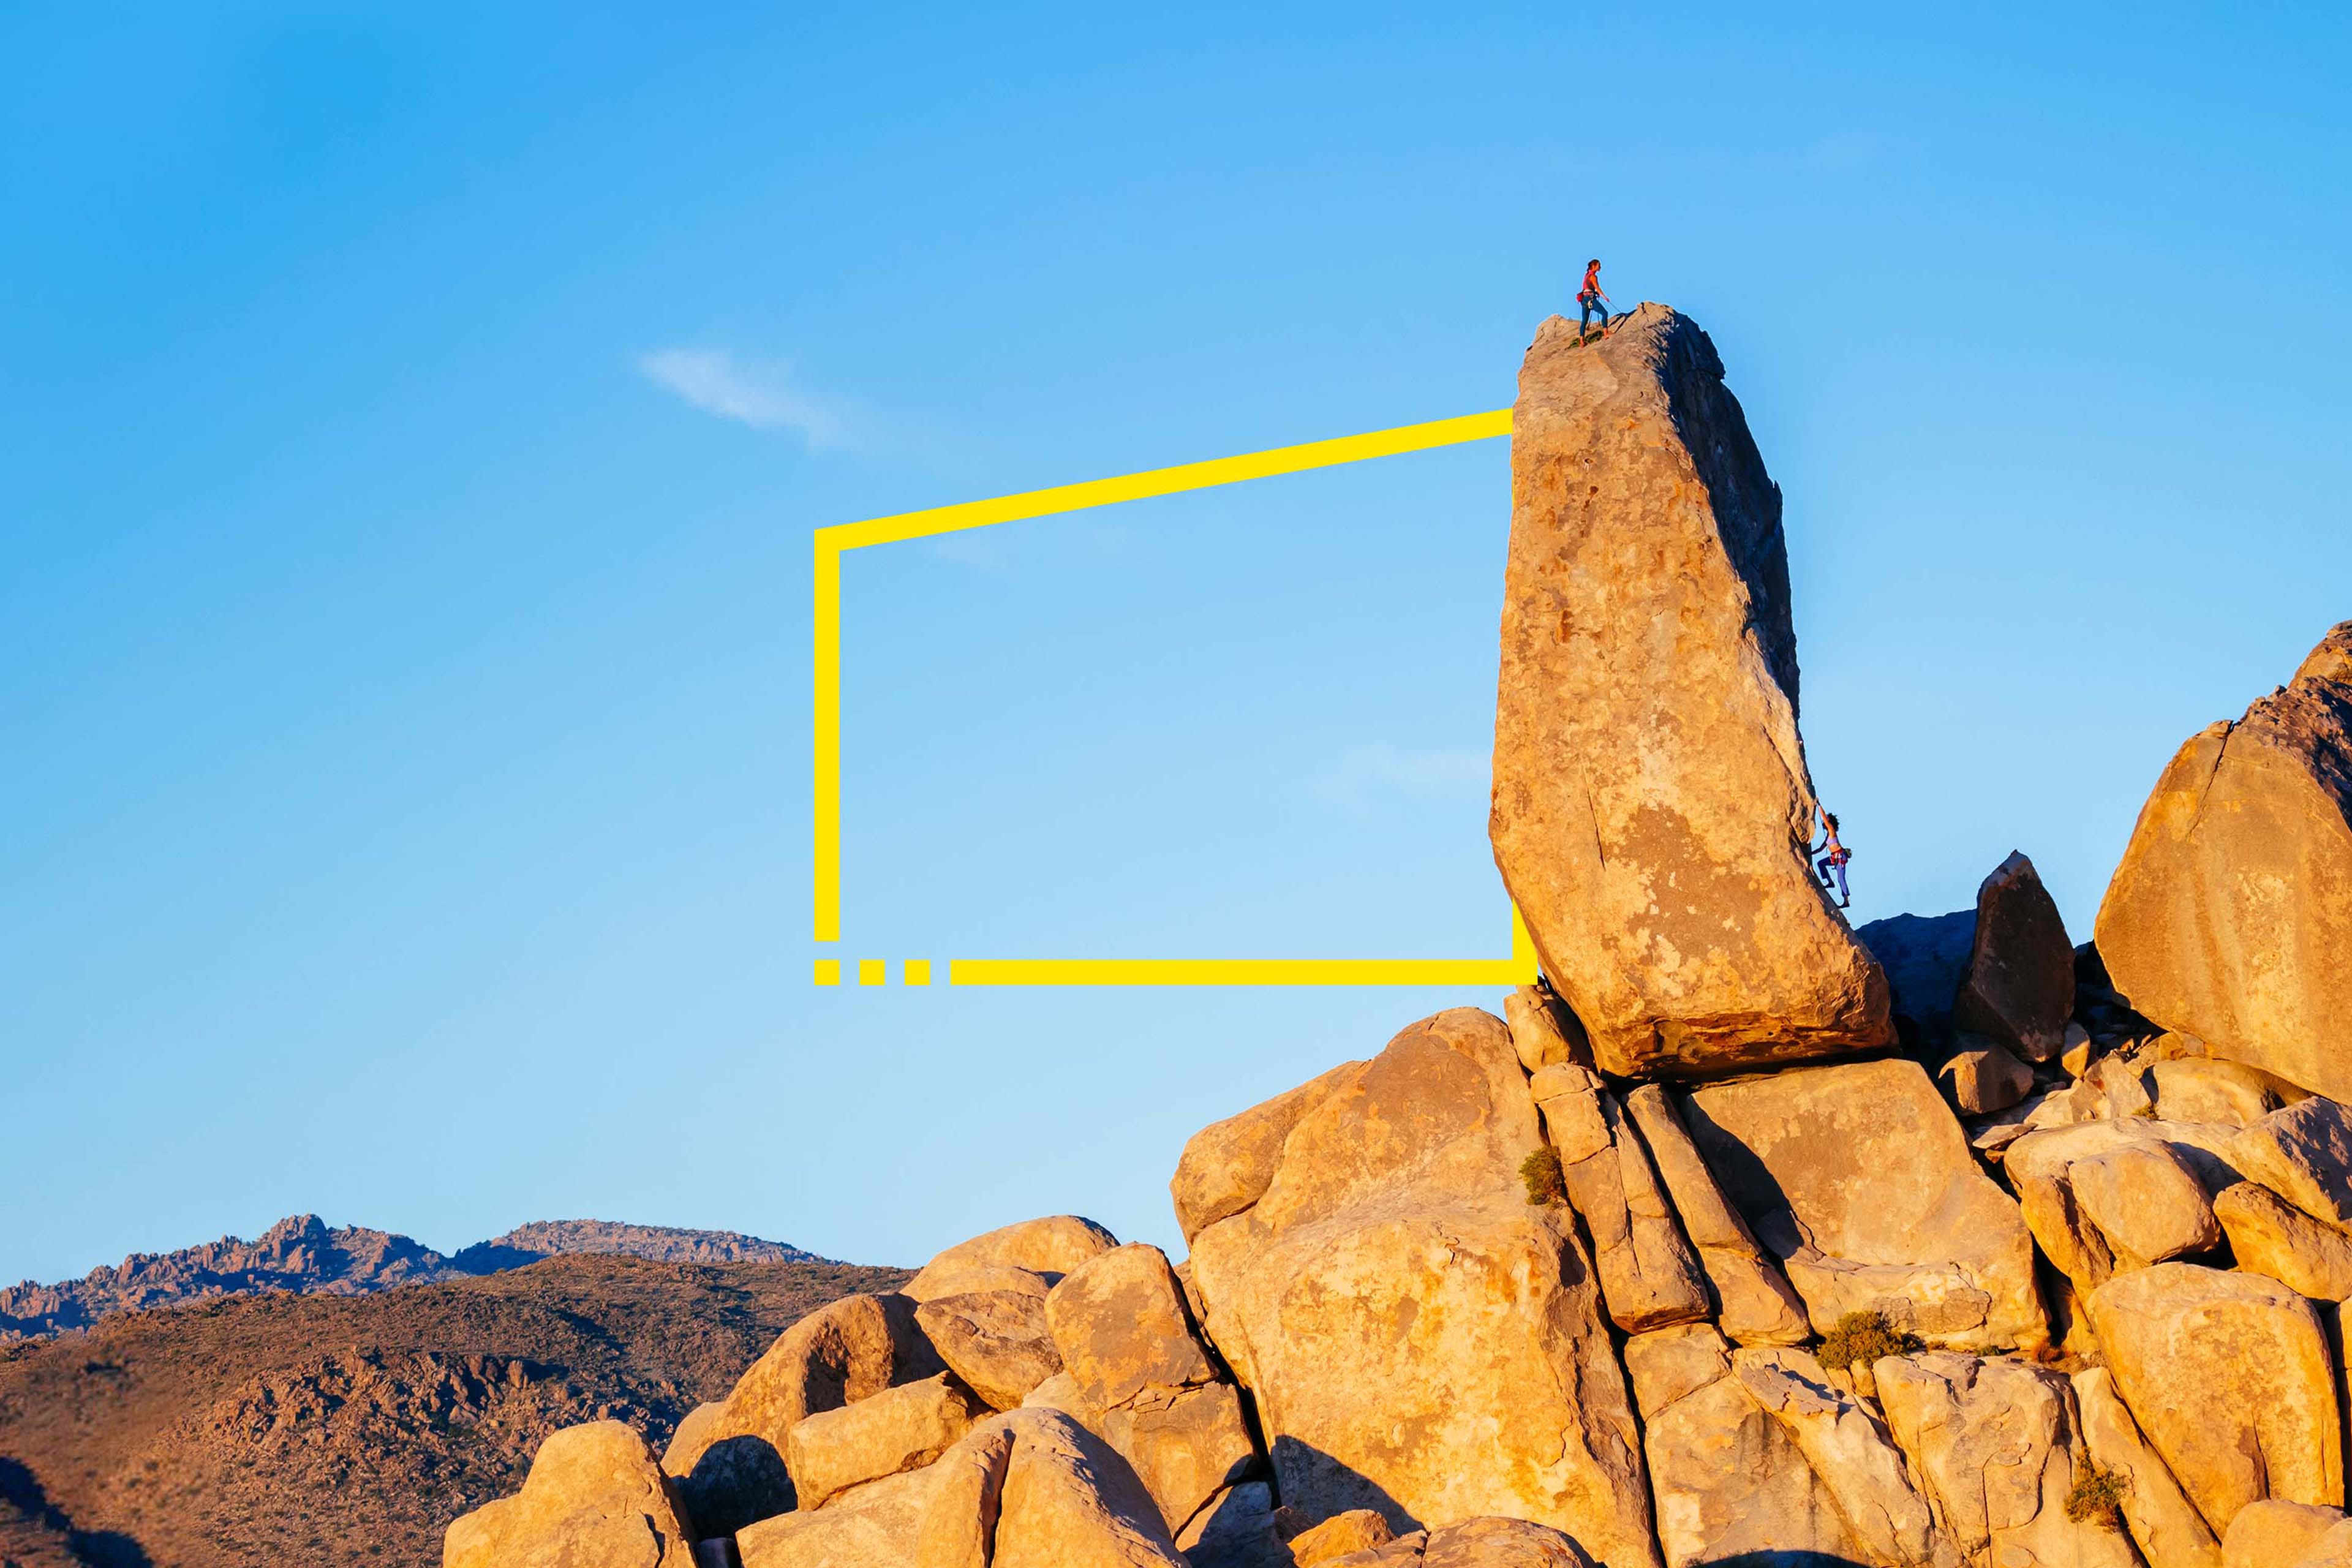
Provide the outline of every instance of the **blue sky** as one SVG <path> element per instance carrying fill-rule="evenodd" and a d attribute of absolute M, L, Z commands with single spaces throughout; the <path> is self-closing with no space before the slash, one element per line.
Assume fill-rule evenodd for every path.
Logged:
<path fill-rule="evenodd" d="M 1271 6 L 1172 12 L 406 6 L 12 6 L 0 27 L 0 1279 L 52 1278 L 310 1210 L 455 1247 L 531 1218 L 584 1215 L 745 1229 L 857 1260 L 909 1262 L 988 1225 L 1064 1209 L 1174 1246 L 1164 1183 L 1186 1135 L 1475 992 L 816 990 L 808 984 L 808 531 L 863 517 L 1502 406 L 1531 332 L 1596 254 L 1615 298 L 1673 302 L 1711 331 L 1787 501 L 1807 732 L 1817 784 L 1848 825 L 1860 917 L 1956 908 L 2010 848 L 2035 858 L 2080 939 L 2148 785 L 2182 737 L 2269 689 L 2352 602 L 2345 477 L 2349 24 L 2336 6 L 1607 9 Z M 1500 443 L 860 552 L 845 574 L 847 956 L 1478 956 L 1500 952 L 1504 907 L 1482 833 L 1507 477 Z"/>

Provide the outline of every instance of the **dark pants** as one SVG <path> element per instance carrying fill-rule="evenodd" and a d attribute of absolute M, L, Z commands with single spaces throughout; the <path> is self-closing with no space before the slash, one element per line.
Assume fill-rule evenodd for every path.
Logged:
<path fill-rule="evenodd" d="M 1833 873 L 1842 905 L 1850 902 L 1850 894 L 1847 889 L 1844 861 L 1841 858 L 1824 857 L 1820 860 L 1818 868 L 1822 884 L 1825 888 L 1830 885 Z"/>
<path fill-rule="evenodd" d="M 1596 297 L 1580 296 L 1579 301 L 1580 306 L 1580 334 L 1588 330 L 1592 318 L 1597 312 L 1605 329 L 1609 317 L 1607 307 Z"/>

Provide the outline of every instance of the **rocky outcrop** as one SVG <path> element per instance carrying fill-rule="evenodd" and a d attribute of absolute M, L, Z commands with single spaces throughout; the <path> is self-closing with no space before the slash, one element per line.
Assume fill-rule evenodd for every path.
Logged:
<path fill-rule="evenodd" d="M 2147 1443 L 2115 1390 L 2111 1373 L 2102 1366 L 2077 1373 L 2072 1380 L 2084 1443 L 2095 1467 L 2121 1479 L 2120 1512 L 2149 1568 L 2221 1568 L 2217 1537 L 2182 1490 L 2160 1456 Z"/>
<path fill-rule="evenodd" d="M 804 1249 L 739 1233 L 580 1219 L 527 1223 L 490 1240 L 472 1244 L 451 1258 L 452 1266 L 474 1275 L 525 1266 L 551 1257 L 587 1254 L 638 1257 L 651 1261 L 701 1264 L 751 1262 L 824 1261 Z"/>
<path fill-rule="evenodd" d="M 1853 1394 L 1832 1384 L 1818 1362 L 1801 1351 L 1777 1349 L 1741 1350 L 1733 1355 L 1733 1370 L 1748 1394 L 1787 1433 L 1830 1498 L 1864 1562 L 1887 1568 L 1921 1568 L 1944 1562 L 1948 1551 L 1937 1530 L 1929 1505 L 1918 1495 L 1882 1426 Z"/>
<path fill-rule="evenodd" d="M 1156 1247 L 1132 1243 L 1098 1255 L 1072 1271 L 1047 1299 L 1047 1319 L 1068 1378 L 1070 1411 L 1126 1459 L 1150 1492 L 1171 1534 L 1181 1531 L 1224 1489 L 1241 1482 L 1259 1463 L 1238 1394 L 1193 1333 L 1191 1316 L 1168 1260 Z"/>
<path fill-rule="evenodd" d="M 940 1479 L 912 1536 L 920 1547 L 895 1561 L 944 1568 L 1187 1568 L 1147 1490 L 1126 1462 L 1102 1440 L 1063 1412 L 1026 1408 L 996 1415 L 982 1423 L 933 1468 Z"/>
<path fill-rule="evenodd" d="M 1592 1568 L 1591 1560 L 1571 1538 L 1558 1531 L 1514 1518 L 1486 1517 L 1457 1522 L 1433 1531 L 1413 1531 L 1373 1550 L 1326 1560 L 1329 1568 Z"/>
<path fill-rule="evenodd" d="M 786 1462 L 802 1509 L 814 1510 L 856 1485 L 929 1465 L 962 1436 L 986 1410 L 950 1373 L 893 1386 L 836 1409 L 813 1414 L 793 1426 L 787 1436 Z"/>
<path fill-rule="evenodd" d="M 2075 995 L 2074 955 L 2057 908 L 2025 855 L 2013 851 L 1980 885 L 1970 955 L 1953 1003 L 1952 1020 L 1956 1032 L 1980 1035 L 2031 1059 L 2048 1062 L 2061 1050 Z"/>
<path fill-rule="evenodd" d="M 518 1564 L 594 1563 L 617 1568 L 694 1568 L 692 1528 L 645 1439 L 625 1423 L 607 1420 L 568 1427 L 551 1435 L 540 1447 L 520 1492 L 485 1505 L 450 1524 L 444 1542 L 444 1568 L 514 1568 Z"/>
<path fill-rule="evenodd" d="M 2335 1100 L 2315 1096 L 2271 1114 L 2236 1136 L 2225 1148 L 2229 1163 L 2242 1174 L 2263 1184 L 2310 1215 L 2340 1228 L 2352 1227 L 2352 1117 Z"/>
<path fill-rule="evenodd" d="M 1705 1280 L 1641 1142 L 1626 1124 L 1620 1108 L 1591 1069 L 1570 1064 L 1542 1068 L 1530 1082 L 1549 1139 L 1559 1157 L 1566 1190 L 1591 1238 L 1598 1278 L 1611 1319 L 1626 1332 L 1636 1332 L 1705 1317 L 1709 1306 Z"/>
<path fill-rule="evenodd" d="M 1305 1084 L 1196 1132 L 1183 1149 L 1170 1187 L 1178 1223 L 1188 1243 L 1205 1226 L 1245 1210 L 1258 1200 L 1271 1179 L 1290 1130 L 1362 1063 L 1348 1061 Z"/>
<path fill-rule="evenodd" d="M 2038 1346 L 2047 1340 L 2047 1324 L 2033 1276 L 2032 1239 L 2016 1203 L 1981 1173 L 1951 1111 L 1915 1062 L 1891 1059 L 1797 1068 L 1702 1088 L 1689 1096 L 1690 1132 L 1759 1240 L 1782 1262 L 1817 1331 L 1826 1331 L 1848 1312 L 1874 1311 L 1937 1347 L 1969 1350 Z"/>
<path fill-rule="evenodd" d="M 890 1476 L 849 1489 L 821 1510 L 797 1510 L 765 1519 L 743 1528 L 734 1536 L 741 1568 L 904 1568 L 921 1560 L 915 1553 L 925 1512 L 943 1477 L 941 1467 L 931 1466 Z"/>
<path fill-rule="evenodd" d="M 2120 1531 L 2069 1519 L 2066 1506 L 2083 1462 L 2074 1427 L 2068 1383 L 2061 1373 L 2016 1361 L 1934 1352 L 1882 1359 L 1874 1367 L 1874 1383 L 1895 1439 L 1924 1482 L 1937 1526 L 1963 1560 L 1978 1568 L 2137 1568 L 2132 1548 Z"/>
<path fill-rule="evenodd" d="M 1045 1313 L 1046 1288 L 1043 1278 L 1034 1276 L 1035 1289 L 1005 1289 L 940 1296 L 922 1303 L 916 1311 L 917 1323 L 943 1362 L 992 1408 L 1015 1409 L 1036 1385 L 1063 1370 Z"/>
<path fill-rule="evenodd" d="M 1507 1029 L 1490 1015 L 1461 1008 L 1404 1029 L 1379 1057 L 1350 1070 L 1289 1131 L 1272 1177 L 1254 1206 L 1205 1229 L 1193 1241 L 1192 1268 L 1216 1346 L 1254 1394 L 1284 1502 L 1314 1518 L 1371 1507 L 1401 1531 L 1496 1513 L 1557 1525 L 1612 1568 L 1648 1568 L 1655 1560 L 1635 1426 L 1587 1258 L 1564 1208 L 1526 1203 L 1517 1168 L 1543 1139 L 1535 1105 Z"/>
<path fill-rule="evenodd" d="M 1116 1237 L 1094 1222 L 1074 1215 L 1054 1215 L 1003 1226 L 950 1247 L 934 1257 L 903 1289 L 903 1294 L 918 1304 L 945 1295 L 992 1289 L 1029 1288 L 1030 1281 L 1021 1276 L 1042 1276 L 1048 1286 L 1093 1256 L 1118 1245 Z"/>
<path fill-rule="evenodd" d="M 1724 1561 L 1831 1559 L 1870 1563 L 1839 1510 L 1837 1496 L 1814 1471 L 1789 1428 L 1765 1409 L 1733 1370 L 1731 1347 L 1711 1325 L 1691 1323 L 1636 1336 L 1626 1342 L 1623 1355 L 1642 1415 L 1644 1451 L 1666 1568 Z"/>
<path fill-rule="evenodd" d="M 2213 1200 L 2213 1211 L 2226 1234 L 2236 1267 L 2282 1282 L 2306 1298 L 2339 1301 L 2352 1300 L 2352 1236 L 2311 1217 L 2265 1186 L 2249 1181 L 2228 1187 Z"/>
<path fill-rule="evenodd" d="M 2352 1016 L 2352 967 L 2341 960 L 2352 948 L 2352 679 L 2341 656 L 2352 622 L 2336 627 L 2284 689 L 2254 702 L 2239 721 L 2216 723 L 2188 741 L 2168 765 L 2144 808 L 2098 912 L 2095 940 L 2117 987 L 2141 1014 L 2201 1038 L 2212 1054 L 2267 1069 L 2309 1090 L 2352 1099 L 2352 1053 L 2342 1046 L 2343 1021 Z"/>
<path fill-rule="evenodd" d="M 2226 1568 L 2294 1568 L 2313 1559 L 2329 1537 L 2342 1528 L 2346 1517 L 2341 1508 L 2264 1500 L 2242 1508 L 2230 1528 L 2221 1556 Z"/>
<path fill-rule="evenodd" d="M 1802 1302 L 1778 1268 L 1768 1259 L 1706 1165 L 1666 1090 L 1652 1083 L 1634 1089 L 1624 1102 L 1705 1273 L 1713 1313 L 1723 1334 L 1741 1345 L 1796 1344 L 1811 1336 Z"/>
<path fill-rule="evenodd" d="M 1706 335 L 1673 310 L 1645 303 L 1602 344 L 1584 348 L 1558 317 L 1541 327 L 1522 367 L 1513 429 L 1513 508 L 1496 713 L 1491 833 L 1497 865 L 1551 980 L 1589 1033 L 1598 1065 L 1615 1075 L 1691 1072 L 1874 1047 L 1892 1040 L 1885 975 L 1824 894 L 1806 858 L 1816 805 L 1797 724 L 1797 668 L 1780 501 Z"/>
<path fill-rule="evenodd" d="M 899 1295 L 856 1295 L 834 1302 L 793 1324 L 743 1375 L 716 1410 L 684 1423 L 663 1457 L 663 1469 L 677 1480 L 689 1511 L 712 1534 L 729 1533 L 795 1505 L 784 1458 L 791 1430 L 810 1415 L 837 1409 L 889 1387 L 931 1376 L 945 1370 L 914 1321 L 914 1303 Z"/>
<path fill-rule="evenodd" d="M 2115 1382 L 2140 1430 L 2218 1535 L 2248 1503 L 2270 1499 L 2305 1503 L 2341 1503 L 2344 1485 L 2336 1374 L 2326 1333 L 2312 1304 L 2280 1283 L 2254 1275 L 2171 1262 L 2116 1277 L 2087 1296 L 2087 1310 Z"/>

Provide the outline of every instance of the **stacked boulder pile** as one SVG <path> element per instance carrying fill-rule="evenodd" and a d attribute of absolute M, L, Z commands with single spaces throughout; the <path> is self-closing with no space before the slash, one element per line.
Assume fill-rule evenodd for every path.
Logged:
<path fill-rule="evenodd" d="M 1184 1262 L 1069 1215 L 1014 1225 L 948 1249 L 898 1294 L 846 1298 L 793 1325 L 723 1400 L 695 1410 L 661 1455 L 613 1422 L 551 1436 L 522 1490 L 451 1526 L 446 1568 L 540 1563 L 765 1568 L 1258 1568 L 1848 1563 L 1883 1568 L 2294 1568 L 2349 1563 L 2341 1302 L 2352 1296 L 2352 622 L 2335 629 L 2284 688 L 2185 744 L 2144 811 L 2088 942 L 2077 948 L 2024 855 L 1993 868 L 1969 910 L 1850 929 L 1806 861 L 1816 805 L 1802 747 L 1780 503 L 1703 331 L 1649 304 L 1600 344 L 1551 320 L 1527 355 L 1517 405 L 1492 828 L 1497 865 L 1533 935 L 1545 976 L 1491 1012 L 1458 1007 L 1190 1140 L 1171 1182 Z"/>

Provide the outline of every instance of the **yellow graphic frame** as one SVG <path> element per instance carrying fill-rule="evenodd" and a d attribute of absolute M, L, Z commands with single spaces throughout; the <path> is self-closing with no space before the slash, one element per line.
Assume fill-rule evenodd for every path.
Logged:
<path fill-rule="evenodd" d="M 1504 409 L 818 529 L 814 533 L 814 926 L 819 944 L 841 940 L 841 557 L 852 550 L 1507 436 L 1511 431 L 1512 410 Z M 1462 960 L 950 960 L 946 969 L 949 985 L 1221 985 L 1224 986 L 1510 985 L 1533 983 L 1538 972 L 1534 949 L 1517 909 L 1512 907 L 1509 958 Z M 882 959 L 856 961 L 856 983 L 865 985 L 887 984 L 888 964 Z M 814 961 L 814 984 L 843 984 L 845 960 L 824 956 Z M 929 961 L 909 960 L 901 968 L 904 984 L 927 986 L 932 976 Z"/>

